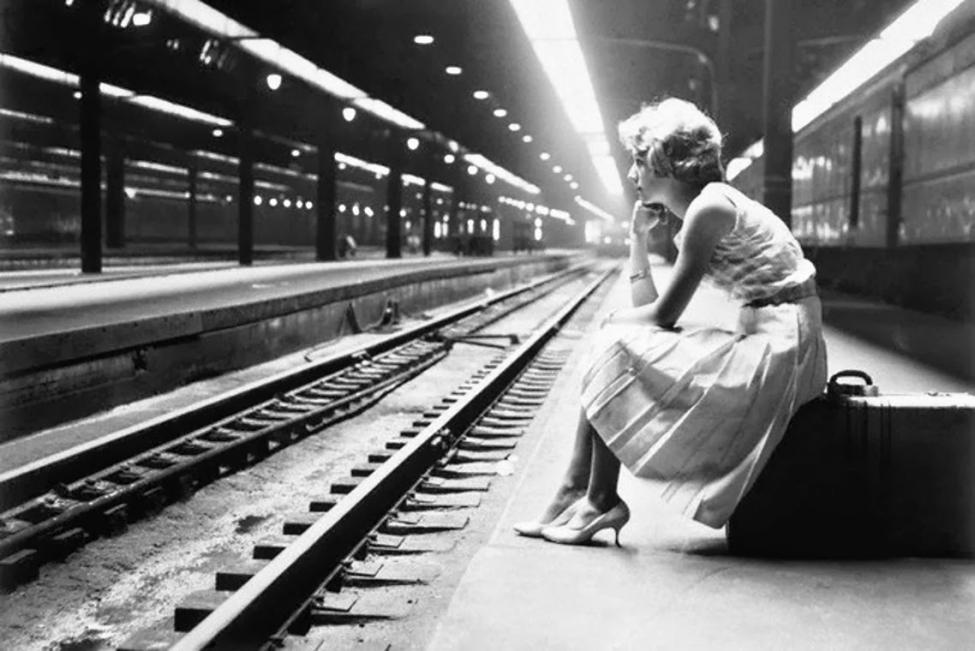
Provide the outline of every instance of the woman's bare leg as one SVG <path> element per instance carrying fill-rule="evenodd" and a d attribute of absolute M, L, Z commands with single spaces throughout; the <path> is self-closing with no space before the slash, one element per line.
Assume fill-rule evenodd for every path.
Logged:
<path fill-rule="evenodd" d="M 593 431 L 591 437 L 592 460 L 588 487 L 584 499 L 580 499 L 574 509 L 572 518 L 565 526 L 570 529 L 581 530 L 621 502 L 617 489 L 620 466 L 620 462 L 597 433 Z"/>
<path fill-rule="evenodd" d="M 602 512 L 608 511 L 621 501 L 617 491 L 621 462 L 609 448 L 603 439 L 593 431 L 592 442 L 592 462 L 587 495 L 589 502 Z"/>
<path fill-rule="evenodd" d="M 593 465 L 592 455 L 593 445 L 593 439 L 598 438 L 583 410 L 580 415 L 573 445 L 572 456 L 561 483 L 551 501 L 540 518 L 538 522 L 549 522 L 564 511 L 568 507 L 584 495 L 590 482 L 590 476 Z"/>

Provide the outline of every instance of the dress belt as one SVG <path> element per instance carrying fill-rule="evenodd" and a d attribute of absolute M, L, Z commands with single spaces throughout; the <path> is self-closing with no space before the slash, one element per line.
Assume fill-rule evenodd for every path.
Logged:
<path fill-rule="evenodd" d="M 754 308 L 758 308 L 785 303 L 793 303 L 805 298 L 817 295 L 815 279 L 811 278 L 798 285 L 790 286 L 781 289 L 774 294 L 768 297 L 761 298 L 745 303 L 745 307 Z"/>

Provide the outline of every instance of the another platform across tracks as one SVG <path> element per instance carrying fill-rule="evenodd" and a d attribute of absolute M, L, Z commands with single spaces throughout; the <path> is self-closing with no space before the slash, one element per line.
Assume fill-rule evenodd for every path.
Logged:
<path fill-rule="evenodd" d="M 85 273 L 80 270 L 81 264 L 76 245 L 69 247 L 12 248 L 0 251 L 0 292 L 74 284 L 91 283 L 213 270 L 239 268 L 238 253 L 234 246 L 213 244 L 192 249 L 161 244 L 135 244 L 122 249 L 111 250 L 102 260 L 102 270 L 98 273 Z M 309 247 L 259 246 L 253 250 L 253 266 L 264 266 L 315 261 L 315 251 Z M 363 246 L 347 259 L 348 262 L 377 261 L 385 258 L 385 249 L 377 246 Z M 436 251 L 431 253 L 432 258 L 457 259 L 452 254 Z M 424 257 L 418 252 L 404 251 L 403 257 L 417 259 Z"/>
<path fill-rule="evenodd" d="M 102 283 L 77 283 L 5 292 L 0 307 L 0 410 L 7 425 L 5 438 L 233 369 L 239 368 L 327 340 L 380 320 L 389 307 L 414 313 L 487 290 L 503 289 L 518 281 L 569 267 L 586 256 L 574 251 L 551 251 L 543 253 L 476 258 L 436 257 L 237 267 L 187 273 L 150 275 Z"/>
<path fill-rule="evenodd" d="M 724 532 L 685 519 L 670 510 L 624 470 L 619 491 L 634 515 L 621 534 L 622 549 L 612 546 L 612 532 L 602 531 L 590 546 L 564 546 L 516 535 L 511 526 L 540 514 L 558 486 L 569 458 L 579 410 L 579 390 L 587 352 L 584 342 L 574 353 L 517 452 L 516 471 L 508 485 L 510 495 L 497 524 L 465 570 L 428 647 L 435 650 L 470 649 L 954 649 L 975 647 L 975 563 L 965 559 L 903 558 L 863 561 L 767 560 L 730 556 Z M 972 391 L 971 378 L 960 378 L 827 324 L 830 373 L 853 366 L 866 369 L 883 391 Z M 877 328 L 923 321 L 928 335 L 954 345 L 954 355 L 971 355 L 973 341 L 961 339 L 966 327 L 907 313 Z M 718 293 L 705 288 L 694 297 L 685 318 L 697 322 L 714 322 L 715 315 L 732 318 L 735 308 Z M 604 311 L 627 304 L 626 280 L 621 280 L 604 306 Z M 668 269 L 659 267 L 657 277 L 665 279 Z M 827 315 L 835 297 L 825 299 Z"/>

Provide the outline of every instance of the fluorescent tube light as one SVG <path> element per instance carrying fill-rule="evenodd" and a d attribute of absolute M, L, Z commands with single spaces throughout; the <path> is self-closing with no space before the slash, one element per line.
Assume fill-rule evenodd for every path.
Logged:
<path fill-rule="evenodd" d="M 584 140 L 601 179 L 610 194 L 621 195 L 623 190 L 618 169 L 610 175 L 599 157 L 604 150 L 608 156 L 609 146 L 602 118 L 582 51 L 567 0 L 509 0 L 542 66 L 556 91 L 568 116 L 576 131 Z"/>
<path fill-rule="evenodd" d="M 614 217 L 609 213 L 588 201 L 577 195 L 575 198 L 576 203 L 596 216 L 608 222 L 615 222 Z"/>

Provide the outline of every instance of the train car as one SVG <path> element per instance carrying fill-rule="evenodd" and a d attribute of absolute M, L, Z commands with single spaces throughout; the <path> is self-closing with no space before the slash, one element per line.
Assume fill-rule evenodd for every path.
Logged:
<path fill-rule="evenodd" d="M 124 158 L 123 243 L 204 247 L 236 245 L 237 234 L 237 159 L 212 152 L 193 151 L 193 165 L 176 164 L 134 155 Z M 80 231 L 80 151 L 67 146 L 52 147 L 4 138 L 0 190 L 0 242 L 6 248 L 61 245 L 77 242 Z M 432 240 L 434 250 L 466 254 L 490 254 L 496 247 L 506 250 L 529 251 L 552 247 L 580 246 L 583 242 L 582 230 L 569 212 L 506 194 L 503 189 L 469 192 L 472 200 L 454 202 L 454 188 L 435 181 L 431 185 Z M 316 224 L 316 176 L 296 164 L 288 166 L 255 163 L 254 236 L 257 246 L 313 247 Z M 340 243 L 349 238 L 358 246 L 385 246 L 388 169 L 344 154 L 337 155 L 336 226 Z M 419 253 L 423 235 L 423 178 L 406 173 L 402 176 L 401 240 L 406 253 Z M 18 116 L 4 115 L 5 120 L 17 120 Z"/>
<path fill-rule="evenodd" d="M 954 14 L 933 34 L 794 135 L 792 229 L 818 267 L 820 283 L 908 307 L 967 320 L 974 317 L 971 282 L 975 258 L 975 147 L 971 145 L 975 122 L 975 9 Z M 759 199 L 764 164 L 760 156 L 733 180 L 740 189 Z"/>

